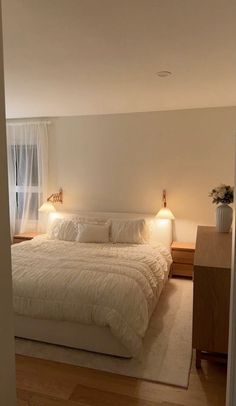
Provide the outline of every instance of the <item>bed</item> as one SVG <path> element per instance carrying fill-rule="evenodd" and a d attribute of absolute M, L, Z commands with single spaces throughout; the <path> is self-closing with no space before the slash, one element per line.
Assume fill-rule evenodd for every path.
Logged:
<path fill-rule="evenodd" d="M 157 304 L 160 295 L 167 280 L 171 261 L 169 246 L 170 233 L 165 231 L 161 223 L 162 230 L 157 231 L 158 238 L 150 239 L 149 243 L 142 244 L 100 243 L 79 243 L 75 241 L 52 240 L 46 235 L 40 236 L 12 247 L 13 280 L 15 320 L 15 336 L 41 341 L 122 357 L 138 357 L 142 349 L 142 340 L 146 333 L 151 315 Z"/>

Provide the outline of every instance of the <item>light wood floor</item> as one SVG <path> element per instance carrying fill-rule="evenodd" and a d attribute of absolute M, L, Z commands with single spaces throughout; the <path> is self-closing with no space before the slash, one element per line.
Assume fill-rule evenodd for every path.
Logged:
<path fill-rule="evenodd" d="M 28 357 L 16 355 L 16 367 L 18 406 L 130 406 L 204 406 L 208 405 L 215 406 L 225 406 L 226 371 L 226 366 L 221 364 L 216 364 L 202 361 L 202 370 L 198 371 L 195 368 L 195 360 L 193 360 L 190 377 L 190 382 L 188 390 L 168 386 L 89 369 Z"/>

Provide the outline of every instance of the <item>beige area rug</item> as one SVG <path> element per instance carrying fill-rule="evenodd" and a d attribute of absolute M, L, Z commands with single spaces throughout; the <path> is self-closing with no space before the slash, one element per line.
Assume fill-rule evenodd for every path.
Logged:
<path fill-rule="evenodd" d="M 139 360 L 133 359 L 129 360 L 103 355 L 96 354 L 74 349 L 22 339 L 16 339 L 16 353 L 23 355 L 46 359 L 109 372 L 167 384 L 187 388 L 188 385 L 192 354 L 192 299 L 193 285 L 191 280 L 170 279 L 161 295 L 158 305 L 151 319 L 149 328 L 144 339 L 144 352 Z"/>

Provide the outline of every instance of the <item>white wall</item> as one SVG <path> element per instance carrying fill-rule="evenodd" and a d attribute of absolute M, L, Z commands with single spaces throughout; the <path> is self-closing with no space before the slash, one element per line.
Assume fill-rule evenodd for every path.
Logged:
<path fill-rule="evenodd" d="M 124 211 L 135 212 L 156 213 L 161 205 L 161 190 L 166 187 L 168 195 L 168 204 L 176 216 L 175 231 L 177 239 L 190 241 L 195 239 L 196 224 L 214 224 L 214 208 L 208 195 L 211 188 L 223 182 L 232 184 L 234 155 L 233 140 L 236 129 L 236 107 L 231 108 L 195 109 L 174 111 L 95 116 L 65 117 L 52 119 L 49 141 L 49 190 L 54 193 L 60 185 L 64 190 L 64 210 Z"/>
<path fill-rule="evenodd" d="M 1 11 L 0 13 L 0 257 L 1 261 L 0 270 L 0 405 L 8 406 L 12 406 L 16 404 L 15 380 L 14 351 L 13 313 L 12 304 L 11 266 L 10 245 L 10 233 L 8 207 L 7 165 L 6 160 L 6 146 L 5 123 L 4 90 L 2 56 L 1 20 Z"/>

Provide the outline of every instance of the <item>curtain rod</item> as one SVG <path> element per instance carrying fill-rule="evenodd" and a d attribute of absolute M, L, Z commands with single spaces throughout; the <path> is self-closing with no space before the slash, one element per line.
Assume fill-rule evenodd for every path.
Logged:
<path fill-rule="evenodd" d="M 8 120 L 6 120 L 6 124 L 11 126 L 12 125 L 21 125 L 36 124 L 44 124 L 51 125 L 51 121 L 26 121 L 18 122 L 20 121 L 16 122 L 8 122 Z"/>

